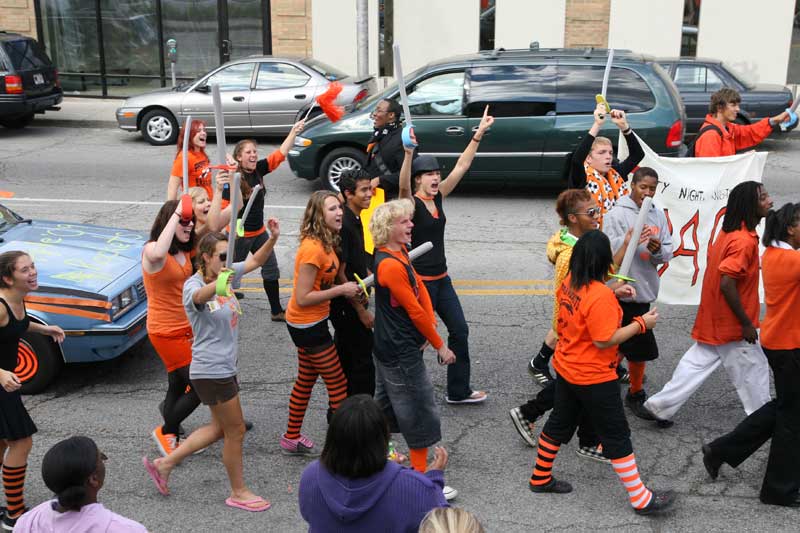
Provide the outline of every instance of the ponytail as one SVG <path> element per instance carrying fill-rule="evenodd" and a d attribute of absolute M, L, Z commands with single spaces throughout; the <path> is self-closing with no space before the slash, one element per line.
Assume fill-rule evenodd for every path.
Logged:
<path fill-rule="evenodd" d="M 773 241 L 787 241 L 788 237 L 788 228 L 796 224 L 800 216 L 800 203 L 787 203 L 777 210 L 770 210 L 766 217 L 764 232 L 762 238 L 762 242 L 765 247 L 770 246 Z"/>

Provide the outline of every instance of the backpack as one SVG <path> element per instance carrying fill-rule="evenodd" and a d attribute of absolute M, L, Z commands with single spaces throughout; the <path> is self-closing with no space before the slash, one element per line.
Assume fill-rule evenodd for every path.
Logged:
<path fill-rule="evenodd" d="M 689 146 L 685 157 L 696 157 L 695 152 L 695 145 L 698 139 L 706 132 L 712 130 L 716 131 L 721 138 L 723 135 L 722 131 L 717 125 L 710 124 L 700 129 L 698 133 Z"/>

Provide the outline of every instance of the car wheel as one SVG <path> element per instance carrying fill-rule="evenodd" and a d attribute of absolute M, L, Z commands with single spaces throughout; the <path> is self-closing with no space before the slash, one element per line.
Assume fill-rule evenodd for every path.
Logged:
<path fill-rule="evenodd" d="M 157 109 L 151 111 L 144 115 L 141 122 L 140 129 L 142 135 L 147 142 L 155 146 L 159 146 L 175 144 L 178 134 L 179 127 L 177 121 L 169 111 L 162 109 Z"/>
<path fill-rule="evenodd" d="M 326 155 L 321 164 L 321 180 L 326 189 L 338 192 L 342 173 L 347 170 L 357 170 L 363 167 L 366 161 L 366 154 L 358 149 L 349 147 L 344 147 L 340 148 L 336 148 Z"/>
<path fill-rule="evenodd" d="M 11 118 L 7 118 L 0 120 L 0 125 L 1 125 L 9 129 L 21 129 L 29 125 L 33 122 L 35 115 L 32 113 L 31 113 Z"/>
<path fill-rule="evenodd" d="M 44 336 L 36 333 L 25 333 L 21 339 L 18 350 L 17 366 L 15 372 L 22 384 L 21 390 L 22 394 L 36 394 L 44 391 L 59 374 L 64 365 L 62 358 L 53 342 Z"/>

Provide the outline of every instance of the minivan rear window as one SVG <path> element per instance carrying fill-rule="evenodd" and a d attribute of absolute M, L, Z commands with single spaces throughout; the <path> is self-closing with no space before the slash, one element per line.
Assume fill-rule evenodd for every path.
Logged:
<path fill-rule="evenodd" d="M 557 69 L 555 65 L 491 65 L 473 67 L 469 72 L 469 97 L 467 113 L 471 117 L 481 117 L 486 105 L 490 105 L 490 114 L 495 117 L 542 116 L 555 112 Z"/>
<path fill-rule="evenodd" d="M 15 70 L 32 70 L 50 67 L 50 60 L 35 40 L 29 39 L 18 39 L 20 40 L 3 41 L 2 44 Z"/>
<path fill-rule="evenodd" d="M 596 106 L 595 96 L 601 92 L 604 66 L 575 65 L 558 65 L 556 114 L 589 114 L 593 112 Z M 627 113 L 648 111 L 654 107 L 656 102 L 655 97 L 646 82 L 635 71 L 625 68 L 611 67 L 606 98 L 612 108 L 621 109 Z"/>

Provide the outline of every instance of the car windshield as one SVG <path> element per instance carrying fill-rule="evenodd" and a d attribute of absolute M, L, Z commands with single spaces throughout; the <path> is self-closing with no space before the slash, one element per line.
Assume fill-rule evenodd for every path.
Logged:
<path fill-rule="evenodd" d="M 355 108 L 355 110 L 372 107 L 375 103 L 397 91 L 397 82 L 395 81 L 382 91 L 367 98 L 358 103 Z M 406 85 L 408 85 L 408 80 L 417 79 L 426 67 L 422 67 L 407 75 L 403 75 L 406 81 Z"/>
<path fill-rule="evenodd" d="M 22 219 L 21 217 L 6 207 L 0 204 L 0 231 L 4 231 L 10 226 L 14 225 L 20 222 Z"/>
<path fill-rule="evenodd" d="M 317 60 L 310 58 L 306 58 L 300 61 L 303 64 L 311 68 L 323 76 L 329 81 L 334 81 L 348 77 L 347 74 L 331 66 Z"/>
<path fill-rule="evenodd" d="M 724 69 L 726 70 L 748 89 L 752 89 L 755 85 L 754 81 L 747 75 L 742 73 L 742 72 L 739 68 L 732 66 L 730 63 L 724 62 L 722 64 Z"/>

